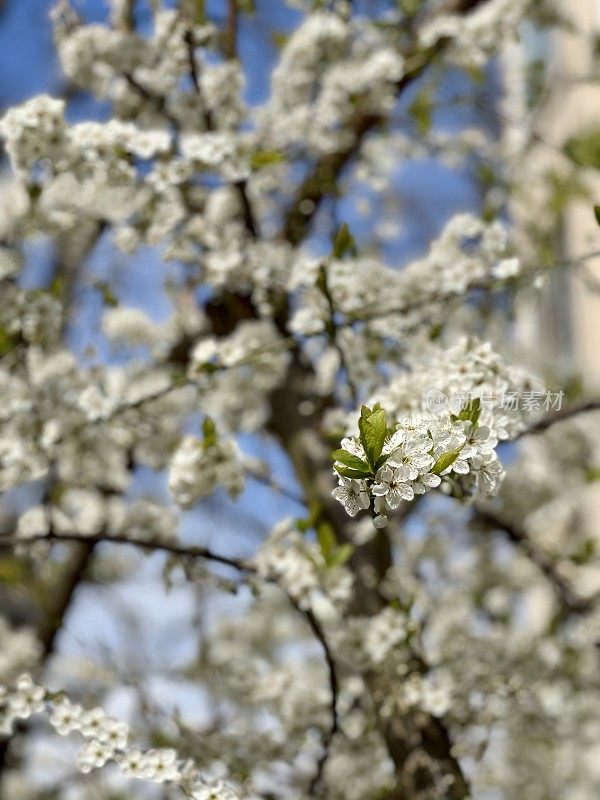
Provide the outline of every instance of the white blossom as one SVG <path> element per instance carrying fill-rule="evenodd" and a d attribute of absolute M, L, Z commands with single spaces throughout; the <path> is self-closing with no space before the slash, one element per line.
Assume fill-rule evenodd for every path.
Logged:
<path fill-rule="evenodd" d="M 339 486 L 333 490 L 333 495 L 337 500 L 343 504 L 348 514 L 353 517 L 361 510 L 369 508 L 370 502 L 368 493 L 364 481 L 345 478 L 341 477 Z"/>

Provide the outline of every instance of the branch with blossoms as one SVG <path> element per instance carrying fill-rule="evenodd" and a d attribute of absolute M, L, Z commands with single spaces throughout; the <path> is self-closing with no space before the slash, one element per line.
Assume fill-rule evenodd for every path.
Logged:
<path fill-rule="evenodd" d="M 111 762 L 117 765 L 124 777 L 140 779 L 178 787 L 184 796 L 190 800 L 207 800 L 217 797 L 221 800 L 235 800 L 237 794 L 231 785 L 219 780 L 215 781 L 202 777 L 192 761 L 180 759 L 173 748 L 154 748 L 145 751 L 130 745 L 130 732 L 127 724 L 109 716 L 99 707 L 86 711 L 80 704 L 75 704 L 62 692 L 51 691 L 40 685 L 35 684 L 29 674 L 23 674 L 13 686 L 0 687 L 0 733 L 9 736 L 16 722 L 23 721 L 38 713 L 45 713 L 52 727 L 61 737 L 77 732 L 86 742 L 77 757 L 77 766 L 80 772 L 86 774 Z"/>
<path fill-rule="evenodd" d="M 29 543 L 42 542 L 56 543 L 61 542 L 85 542 L 92 544 L 109 543 L 134 546 L 149 552 L 158 551 L 177 556 L 193 559 L 202 559 L 230 567 L 242 573 L 252 573 L 256 571 L 251 562 L 244 560 L 216 553 L 208 548 L 200 546 L 187 546 L 157 539 L 145 539 L 110 533 L 87 536 L 73 533 L 58 533 L 51 532 L 24 536 L 24 535 L 0 536 L 0 549 L 12 548 L 25 546 Z"/>
<path fill-rule="evenodd" d="M 513 437 L 513 441 L 526 436 L 539 434 L 543 433 L 555 425 L 582 415 L 600 410 L 600 398 L 592 398 L 578 404 L 567 406 L 534 422 Z"/>
<path fill-rule="evenodd" d="M 444 304 L 454 299 L 465 299 L 473 292 L 494 292 L 516 286 L 526 286 L 547 275 L 551 271 L 579 267 L 600 256 L 600 250 L 594 250 L 572 259 L 533 269 L 521 270 L 518 260 L 513 258 L 498 261 L 493 267 L 486 279 L 476 277 L 465 287 L 450 287 L 447 292 L 432 293 L 427 290 L 426 296 L 415 301 L 409 300 L 393 307 L 376 308 L 371 311 L 360 311 L 348 313 L 339 323 L 339 327 L 353 326 L 358 323 L 376 322 L 387 317 L 402 316 L 421 310 L 430 310 L 438 304 Z"/>
<path fill-rule="evenodd" d="M 545 577 L 553 588 L 562 611 L 568 614 L 583 614 L 592 611 L 600 598 L 600 592 L 586 597 L 580 596 L 574 589 L 571 584 L 561 573 L 559 567 L 551 557 L 534 543 L 525 531 L 513 522 L 488 509 L 478 509 L 474 517 L 473 522 L 504 533 L 513 544 L 520 548 L 523 552 Z"/>
<path fill-rule="evenodd" d="M 200 102 L 206 130 L 210 132 L 214 131 L 215 127 L 212 115 L 203 98 L 197 59 L 195 53 L 196 43 L 194 39 L 193 26 L 190 26 L 186 31 L 184 38 L 186 45 L 191 77 L 194 90 Z M 244 223 L 247 231 L 251 238 L 256 239 L 259 232 L 256 218 L 248 196 L 246 179 L 241 179 L 235 182 L 235 186 L 238 191 L 243 212 Z M 231 40 L 228 55 L 230 59 L 235 58 L 235 31 L 229 34 Z M 234 20 L 234 29 L 237 10 L 236 3 L 230 2 L 230 19 Z"/>
<path fill-rule="evenodd" d="M 339 477 L 339 484 L 332 494 L 342 504 L 350 516 L 354 516 L 361 510 L 372 509 L 375 528 L 384 528 L 388 523 L 388 513 L 397 509 L 402 501 L 409 501 L 439 486 L 445 478 L 467 476 L 462 488 L 463 493 L 472 492 L 476 489 L 489 494 L 496 490 L 501 469 L 494 451 L 497 440 L 487 427 L 479 426 L 482 402 L 477 398 L 470 402 L 455 416 L 449 412 L 442 416 L 417 417 L 399 421 L 393 427 L 388 427 L 387 412 L 377 404 L 371 408 L 363 405 L 358 423 L 359 436 L 342 439 L 341 448 L 333 452 L 334 468 Z"/>
<path fill-rule="evenodd" d="M 387 121 L 384 114 L 365 113 L 358 110 L 350 121 L 351 143 L 347 148 L 337 150 L 324 156 L 315 163 L 300 187 L 285 220 L 281 236 L 294 245 L 300 244 L 308 235 L 310 224 L 326 195 L 335 192 L 336 183 L 340 175 L 360 150 L 362 143 L 368 134 Z M 452 37 L 445 36 L 439 38 L 432 46 L 425 48 L 418 46 L 412 47 L 404 55 L 406 67 L 402 76 L 395 85 L 396 99 L 411 87 L 434 61 L 441 54 L 452 44 Z M 448 0 L 438 11 L 439 17 L 454 14 L 464 16 L 478 7 L 486 4 L 490 0 Z"/>
<path fill-rule="evenodd" d="M 333 738 L 339 729 L 338 705 L 339 683 L 334 657 L 321 624 L 313 611 L 298 601 L 290 590 L 282 585 L 275 574 L 270 571 L 258 568 L 251 560 L 232 557 L 217 553 L 206 547 L 179 544 L 158 539 L 135 538 L 124 535 L 100 534 L 93 536 L 86 536 L 66 533 L 60 534 L 51 532 L 24 537 L 18 535 L 0 537 L 0 549 L 18 548 L 38 542 L 55 542 L 85 543 L 88 548 L 103 543 L 130 545 L 149 552 L 162 552 L 185 559 L 202 560 L 232 568 L 247 577 L 252 577 L 276 585 L 286 596 L 294 610 L 305 619 L 312 633 L 322 648 L 327 669 L 330 694 L 330 709 L 331 721 L 323 739 L 322 752 L 317 761 L 316 769 L 309 785 L 310 794 L 316 792 L 320 784 Z M 102 741 L 90 743 L 85 753 L 91 768 L 102 766 L 114 753 L 100 763 L 101 757 L 108 752 L 103 746 Z M 140 774 L 135 777 L 145 777 L 145 760 L 137 750 L 136 758 L 141 759 Z M 168 765 L 175 769 L 174 755 L 169 755 Z M 11 735 L 12 726 L 8 725 L 4 735 Z M 154 764 L 154 754 L 149 762 Z M 188 795 L 195 800 L 196 794 Z M 16 715 L 15 719 L 22 718 Z"/>

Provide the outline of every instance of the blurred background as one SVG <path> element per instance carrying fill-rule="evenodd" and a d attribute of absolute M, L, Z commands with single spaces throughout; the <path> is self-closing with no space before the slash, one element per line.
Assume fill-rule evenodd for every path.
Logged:
<path fill-rule="evenodd" d="M 598 247 L 597 227 L 590 209 L 590 187 L 599 199 L 600 103 L 598 56 L 600 41 L 600 0 L 570 0 L 559 5 L 569 24 L 544 32 L 525 26 L 522 37 L 478 76 L 456 69 L 442 70 L 434 80 L 419 80 L 394 111 L 396 129 L 439 136 L 440 157 L 429 151 L 412 157 L 390 156 L 391 186 L 385 193 L 358 187 L 361 175 L 350 177 L 344 195 L 321 207 L 309 244 L 316 254 L 328 250 L 332 230 L 346 220 L 362 249 L 383 254 L 387 263 L 399 267 L 424 254 L 451 216 L 463 211 L 493 215 L 498 212 L 513 221 L 521 253 L 531 267 L 571 263 Z M 180 674 L 202 645 L 202 630 L 223 612 L 234 615 L 249 595 L 207 592 L 198 584 L 177 583 L 167 590 L 164 579 L 165 556 L 145 556 L 108 547 L 75 565 L 63 605 L 64 616 L 46 628 L 43 638 L 51 676 L 70 674 L 75 684 L 105 688 L 118 675 L 118 688 L 109 691 L 105 706 L 119 716 L 137 703 L 148 717 L 165 719 L 173 709 L 184 709 L 187 724 L 204 725 L 212 716 L 207 692 Z M 70 347 L 86 363 L 117 363 L 126 358 L 105 339 L 99 327 L 104 301 L 99 287 L 109 286 L 122 304 L 141 308 L 155 321 L 166 321 L 172 309 L 164 281 L 182 281 L 180 265 L 165 261 L 160 248 L 146 248 L 129 257 L 117 251 L 107 230 L 84 251 L 85 272 L 80 272 L 81 252 L 71 252 L 68 244 L 39 238 L 27 241 L 21 286 L 48 286 L 60 275 L 71 311 L 66 336 Z M 600 388 L 600 258 L 586 259 L 580 270 L 550 269 L 541 286 L 521 296 L 508 333 L 514 353 L 552 376 L 553 385 L 591 392 Z M 0 103 L 1 111 L 44 91 L 67 99 L 69 121 L 108 119 L 109 107 L 63 81 L 54 52 L 48 0 L 2 0 L 0 7 Z M 302 517 L 307 509 L 288 497 L 249 479 L 245 492 L 234 502 L 221 491 L 183 516 L 182 539 L 237 556 L 251 556 L 265 532 L 284 516 Z M 281 44 L 302 18 L 301 11 L 275 0 L 256 0 L 238 17 L 237 44 L 246 79 L 245 100 L 256 106 L 268 98 L 270 76 Z M 531 195 L 506 199 L 501 178 L 477 150 L 454 162 L 444 156 L 444 142 L 468 131 L 482 131 L 497 145 L 525 153 L 527 176 L 554 174 L 553 216 L 546 226 L 548 194 L 533 203 Z M 47 598 L 32 600 L 23 566 L 8 553 L 0 553 L 0 598 L 3 613 L 16 626 L 36 619 L 36 603 L 43 607 Z M 274 444 L 253 434 L 242 441 L 245 452 L 267 462 L 288 494 L 299 493 L 290 464 Z M 42 789 L 68 761 L 46 738 L 31 739 L 28 754 Z M 169 501 L 165 474 L 138 468 L 128 495 Z M 0 527 L 10 532 L 19 513 L 33 503 L 40 486 L 7 493 L 0 504 Z M 104 0 L 75 0 L 73 5 L 87 21 L 107 19 L 108 10 Z M 598 536 L 598 483 L 591 485 L 582 508 L 594 536 Z M 206 2 L 206 17 L 224 27 L 229 5 L 219 0 Z M 152 24 L 147 2 L 135 2 L 136 27 L 142 32 Z M 573 163 L 583 169 L 588 192 L 584 195 L 571 181 Z M 56 585 L 57 563 L 48 560 L 46 591 L 64 591 Z M 353 6 L 384 13 L 390 2 L 356 1 Z M 415 522 L 411 534 L 419 537 L 419 522 Z"/>

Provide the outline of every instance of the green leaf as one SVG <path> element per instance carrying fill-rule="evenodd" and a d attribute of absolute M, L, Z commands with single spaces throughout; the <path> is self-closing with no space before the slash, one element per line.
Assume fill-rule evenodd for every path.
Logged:
<path fill-rule="evenodd" d="M 432 114 L 434 107 L 434 103 L 431 88 L 427 87 L 418 93 L 408 108 L 408 112 L 413 119 L 420 135 L 425 136 L 431 128 L 432 124 Z"/>
<path fill-rule="evenodd" d="M 436 323 L 430 328 L 429 333 L 429 338 L 431 341 L 435 341 L 439 339 L 442 333 L 443 329 L 443 323 L 439 322 L 441 323 Z"/>
<path fill-rule="evenodd" d="M 481 412 L 481 401 L 478 397 L 466 403 L 459 413 L 456 419 L 463 421 L 470 421 L 473 425 L 473 429 L 477 428 L 478 422 Z"/>
<path fill-rule="evenodd" d="M 61 274 L 57 274 L 53 279 L 49 287 L 49 294 L 57 299 L 61 299 L 63 295 L 64 289 L 64 279 Z"/>
<path fill-rule="evenodd" d="M 119 301 L 117 296 L 107 282 L 103 281 L 99 281 L 94 285 L 101 295 L 103 304 L 108 307 L 115 307 L 119 305 Z"/>
<path fill-rule="evenodd" d="M 4 327 L 0 327 L 0 357 L 5 355 L 17 346 L 20 341 L 20 337 L 8 332 L 8 330 Z"/>
<path fill-rule="evenodd" d="M 218 441 L 218 436 L 215 424 L 211 417 L 206 416 L 202 422 L 203 442 L 205 450 L 215 446 Z"/>
<path fill-rule="evenodd" d="M 27 185 L 27 192 L 31 200 L 34 202 L 39 199 L 42 193 L 42 186 L 38 183 L 34 182 Z"/>
<path fill-rule="evenodd" d="M 446 469 L 458 458 L 462 449 L 462 446 L 451 451 L 445 453 L 440 456 L 431 469 L 431 472 L 438 475 L 442 473 Z"/>
<path fill-rule="evenodd" d="M 564 147 L 565 154 L 575 163 L 580 166 L 600 169 L 600 129 L 596 129 L 571 138 L 567 141 Z"/>
<path fill-rule="evenodd" d="M 327 565 L 336 548 L 337 544 L 335 533 L 332 526 L 327 522 L 322 522 L 316 527 L 317 539 L 324 559 Z"/>
<path fill-rule="evenodd" d="M 594 212 L 595 218 L 599 226 L 600 226 L 600 205 L 595 205 L 594 208 Z"/>
<path fill-rule="evenodd" d="M 277 49 L 280 50 L 286 45 L 289 40 L 290 36 L 289 34 L 284 32 L 278 31 L 273 31 L 270 37 L 272 42 Z"/>
<path fill-rule="evenodd" d="M 195 0 L 195 21 L 199 24 L 204 24 L 206 20 L 205 9 L 205 4 L 204 0 Z"/>
<path fill-rule="evenodd" d="M 212 374 L 215 372 L 219 371 L 220 367 L 218 365 L 211 362 L 206 362 L 195 368 L 195 371 L 199 373 Z"/>
<path fill-rule="evenodd" d="M 11 553 L 0 557 L 0 583 L 5 587 L 23 585 L 26 581 L 28 577 L 28 571 L 23 560 L 17 558 Z"/>
<path fill-rule="evenodd" d="M 321 264 L 319 268 L 316 282 L 316 286 L 326 298 L 328 297 L 327 274 L 326 268 L 324 264 Z"/>
<path fill-rule="evenodd" d="M 353 545 L 349 543 L 344 543 L 335 549 L 328 561 L 327 566 L 331 567 L 342 566 L 350 559 L 354 551 Z"/>
<path fill-rule="evenodd" d="M 269 166 L 283 162 L 285 158 L 281 152 L 272 150 L 266 150 L 262 151 L 253 152 L 250 158 L 250 165 L 253 170 L 257 170 Z"/>
<path fill-rule="evenodd" d="M 373 475 L 369 467 L 368 470 L 362 470 L 354 469 L 349 467 L 341 466 L 334 465 L 334 469 L 341 475 L 348 478 L 357 479 L 362 479 L 371 477 Z"/>
<path fill-rule="evenodd" d="M 596 542 L 592 539 L 586 539 L 582 544 L 578 552 L 574 554 L 572 558 L 573 562 L 579 565 L 584 565 L 589 563 L 596 555 Z"/>
<path fill-rule="evenodd" d="M 308 516 L 305 518 L 296 519 L 296 526 L 299 531 L 304 534 L 311 528 L 316 527 L 321 515 L 321 505 L 316 501 L 310 501 L 308 505 Z"/>
<path fill-rule="evenodd" d="M 295 522 L 297 530 L 301 533 L 304 534 L 309 530 L 310 526 L 308 519 L 304 518 L 298 518 Z"/>
<path fill-rule="evenodd" d="M 532 61 L 527 64 L 525 77 L 526 81 L 527 108 L 532 109 L 538 105 L 547 87 L 546 69 L 547 65 L 546 59 L 539 58 Z"/>
<path fill-rule="evenodd" d="M 586 471 L 585 476 L 586 481 L 590 483 L 600 481 L 600 467 L 591 467 Z"/>
<path fill-rule="evenodd" d="M 400 10 L 403 14 L 408 16 L 412 16 L 416 15 L 420 8 L 421 4 L 421 0 L 397 0 L 397 4 Z"/>
<path fill-rule="evenodd" d="M 334 238 L 332 254 L 334 258 L 339 259 L 343 258 L 346 254 L 350 253 L 354 255 L 356 254 L 356 244 L 347 224 L 348 223 L 343 223 L 338 230 Z"/>
<path fill-rule="evenodd" d="M 361 441 L 371 467 L 374 468 L 377 461 L 381 455 L 384 443 L 388 433 L 387 428 L 386 413 L 384 409 L 379 408 L 368 416 L 361 416 L 359 420 L 359 428 Z"/>
<path fill-rule="evenodd" d="M 348 467 L 359 470 L 369 470 L 369 464 L 359 457 L 343 449 L 338 449 L 331 454 L 334 460 Z"/>

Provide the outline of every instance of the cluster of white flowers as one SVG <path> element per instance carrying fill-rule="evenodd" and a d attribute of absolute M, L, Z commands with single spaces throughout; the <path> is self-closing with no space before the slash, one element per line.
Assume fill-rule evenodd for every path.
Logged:
<path fill-rule="evenodd" d="M 410 263 L 400 271 L 387 267 L 375 258 L 362 257 L 345 259 L 330 259 L 327 265 L 327 283 L 335 310 L 346 316 L 349 321 L 366 321 L 369 333 L 388 339 L 392 334 L 400 337 L 407 331 L 445 320 L 452 312 L 453 307 L 447 301 L 464 295 L 470 289 L 488 287 L 514 278 L 520 274 L 519 260 L 510 254 L 508 231 L 500 221 L 488 223 L 469 214 L 460 214 L 451 218 L 424 258 Z M 291 274 L 288 289 L 299 291 L 300 302 L 290 322 L 290 330 L 310 337 L 323 332 L 330 315 L 328 305 L 317 283 L 321 261 L 299 258 Z"/>
<path fill-rule="evenodd" d="M 220 131 L 216 132 L 192 133 L 183 135 L 181 145 L 183 155 L 192 167 L 213 170 L 229 181 L 241 180 L 250 174 L 250 166 L 241 149 L 242 141 L 227 131 Z"/>
<path fill-rule="evenodd" d="M 22 674 L 13 685 L 0 685 L 0 735 L 9 736 L 16 721 L 25 719 L 44 711 L 48 714 L 50 724 L 59 735 L 66 736 L 77 731 L 87 742 L 77 756 L 77 766 L 80 772 L 86 774 L 113 761 L 119 766 L 124 776 L 179 786 L 190 800 L 208 800 L 213 797 L 222 800 L 235 800 L 236 794 L 232 786 L 221 781 L 207 781 L 202 778 L 192 762 L 180 759 L 175 750 L 168 748 L 156 748 L 143 751 L 129 745 L 130 733 L 128 724 L 108 716 L 100 706 L 87 711 L 61 693 L 52 692 L 34 682 L 29 674 Z"/>
<path fill-rule="evenodd" d="M 216 433 L 210 419 L 206 418 L 204 424 L 204 438 L 201 440 L 191 435 L 184 437 L 172 457 L 169 470 L 169 489 L 176 503 L 182 508 L 190 508 L 201 498 L 209 496 L 220 486 L 224 486 L 233 498 L 244 489 L 244 470 L 239 449 L 233 440 L 224 438 Z"/>
<path fill-rule="evenodd" d="M 131 345 L 153 345 L 161 334 L 161 328 L 153 322 L 143 310 L 124 306 L 116 306 L 105 311 L 102 318 L 102 330 L 109 339 L 117 341 L 124 341 Z"/>
<path fill-rule="evenodd" d="M 54 10 L 54 33 L 62 69 L 69 78 L 100 96 L 112 99 L 122 111 L 135 105 L 136 89 L 125 77 L 130 77 L 147 92 L 159 96 L 171 92 L 177 96 L 178 83 L 189 67 L 186 40 L 186 35 L 190 34 L 198 45 L 207 43 L 215 30 L 209 25 L 194 25 L 174 10 L 161 8 L 154 15 L 154 28 L 151 36 L 145 37 L 134 31 L 96 23 L 84 25 L 67 3 L 59 3 Z"/>
<path fill-rule="evenodd" d="M 92 489 L 70 487 L 59 493 L 51 506 L 33 506 L 18 517 L 16 535 L 24 540 L 43 537 L 52 532 L 53 536 L 102 537 L 125 537 L 133 541 L 172 542 L 177 538 L 177 518 L 171 509 L 146 499 L 141 499 L 128 503 L 123 498 L 112 495 L 107 497 Z"/>
<path fill-rule="evenodd" d="M 516 277 L 520 271 L 519 260 L 509 255 L 509 240 L 507 228 L 499 221 L 488 223 L 469 214 L 459 214 L 451 218 L 438 238 L 433 242 L 425 259 L 411 263 L 402 273 L 401 286 L 409 305 L 462 294 L 470 287 L 483 285 L 487 282 Z"/>
<path fill-rule="evenodd" d="M 114 119 L 104 122 L 84 122 L 68 127 L 64 117 L 65 101 L 45 95 L 40 95 L 8 111 L 0 122 L 0 133 L 6 141 L 6 147 L 15 171 L 26 178 L 38 163 L 52 165 L 52 169 L 58 172 L 69 171 L 80 180 L 101 170 L 104 177 L 115 182 L 133 181 L 136 174 L 135 168 L 131 163 L 131 157 L 147 159 L 166 154 L 171 146 L 169 131 L 158 129 L 141 129 L 132 123 Z"/>
<path fill-rule="evenodd" d="M 507 397 L 523 398 L 527 392 L 541 392 L 544 387 L 539 378 L 526 369 L 509 364 L 489 343 L 480 341 L 474 337 L 462 337 L 447 347 L 435 342 L 421 343 L 406 355 L 406 368 L 393 376 L 387 386 L 377 390 L 368 402 L 378 402 L 385 406 L 392 418 L 439 412 L 458 412 L 464 404 L 477 398 L 482 402 L 479 424 L 487 427 L 500 440 L 512 438 L 527 425 L 527 412 L 519 403 L 511 404 L 502 401 Z"/>
<path fill-rule="evenodd" d="M 423 675 L 414 671 L 402 684 L 396 700 L 401 709 L 405 709 L 415 706 L 426 711 L 436 717 L 441 717 L 450 709 L 452 702 L 452 682 L 448 674 L 442 673 L 435 673 Z"/>
<path fill-rule="evenodd" d="M 38 229 L 52 233 L 77 229 L 83 219 L 115 223 L 115 242 L 128 252 L 145 242 L 154 245 L 173 237 L 167 255 L 196 263 L 199 247 L 211 239 L 212 225 L 199 224 L 201 215 L 191 214 L 190 202 L 200 212 L 210 193 L 197 187 L 182 196 L 183 185 L 188 191 L 191 178 L 201 170 L 220 175 L 227 184 L 250 175 L 248 152 L 254 138 L 237 130 L 245 114 L 242 71 L 237 63 L 198 63 L 199 92 L 182 86 L 182 78 L 190 72 L 190 47 L 194 58 L 199 59 L 198 48 L 213 42 L 211 25 L 197 25 L 175 10 L 156 9 L 153 31 L 150 37 L 100 24 L 83 25 L 66 1 L 57 5 L 55 20 L 56 40 L 64 72 L 79 84 L 114 103 L 115 117 L 105 122 L 86 121 L 68 127 L 64 119 L 65 101 L 42 95 L 8 111 L 0 123 L 0 130 L 17 176 L 29 187 L 32 198 L 19 216 L 20 234 L 30 231 L 32 214 Z M 13 274 L 18 255 L 10 248 L 3 248 L 5 266 L 0 273 Z M 232 237 L 221 229 L 218 249 L 213 241 L 209 248 L 223 250 Z M 199 130 L 199 123 L 207 114 L 211 120 L 207 130 Z"/>
<path fill-rule="evenodd" d="M 277 331 L 274 324 L 267 320 L 249 320 L 238 325 L 233 333 L 223 338 L 207 337 L 197 343 L 191 354 L 187 376 L 198 385 L 200 393 L 200 407 L 206 413 L 223 421 L 228 428 L 235 431 L 257 429 L 267 418 L 269 393 L 280 384 L 286 372 L 289 361 L 286 342 Z"/>
<path fill-rule="evenodd" d="M 22 627 L 18 629 L 13 629 L 4 617 L 0 615 L 0 684 L 8 684 L 14 681 L 24 669 L 29 669 L 36 664 L 41 654 L 40 643 L 33 630 L 28 627 Z"/>
<path fill-rule="evenodd" d="M 332 151 L 351 142 L 353 134 L 347 124 L 352 115 L 356 98 L 360 99 L 362 109 L 373 114 L 383 114 L 390 111 L 395 101 L 395 88 L 403 73 L 405 62 L 385 33 L 365 17 L 345 21 L 339 14 L 322 11 L 308 15 L 291 36 L 273 73 L 273 90 L 271 100 L 261 112 L 260 118 L 264 126 L 264 136 L 270 145 L 278 148 L 301 145 L 316 153 Z"/>
<path fill-rule="evenodd" d="M 353 551 L 349 545 L 338 545 L 327 532 L 320 533 L 317 525 L 318 542 L 312 542 L 301 533 L 292 519 L 284 519 L 275 526 L 256 553 L 255 562 L 259 575 L 270 581 L 274 581 L 303 608 L 309 608 L 325 597 L 337 607 L 343 607 L 350 599 L 353 581 L 352 574 L 343 566 Z"/>
<path fill-rule="evenodd" d="M 284 519 L 275 527 L 257 552 L 255 562 L 260 575 L 269 579 L 276 579 L 301 605 L 308 606 L 312 596 L 319 586 L 318 570 L 315 561 L 315 546 L 302 537 L 295 527 L 292 520 Z"/>
<path fill-rule="evenodd" d="M 468 66 L 482 67 L 492 53 L 496 53 L 500 42 L 505 42 L 516 36 L 520 24 L 531 0 L 493 0 L 480 5 L 468 15 L 437 15 L 421 29 L 420 42 L 427 48 L 445 37 L 452 41 L 451 56 L 456 63 Z"/>
<path fill-rule="evenodd" d="M 1 445 L 0 487 L 7 488 L 45 476 L 53 462 L 59 480 L 77 487 L 98 486 L 122 489 L 129 479 L 127 461 L 132 451 L 140 461 L 154 467 L 164 465 L 180 438 L 179 421 L 191 410 L 193 397 L 189 386 L 171 392 L 169 374 L 163 370 L 138 364 L 127 368 L 106 366 L 89 370 L 79 369 L 73 353 L 52 346 L 57 321 L 48 318 L 55 305 L 32 302 L 27 313 L 22 316 L 14 335 L 25 338 L 25 332 L 37 342 L 44 334 L 46 347 L 29 346 L 23 363 L 15 371 L 7 361 L 0 370 L 0 377 L 5 403 L 0 414 Z M 20 303 L 7 318 L 20 313 Z M 10 311 L 3 303 L 2 311 Z M 44 294 L 40 298 L 53 299 Z"/>
<path fill-rule="evenodd" d="M 392 607 L 387 607 L 373 617 L 364 620 L 365 626 L 363 648 L 371 664 L 381 665 L 393 649 L 404 644 L 409 636 L 410 628 L 410 622 L 402 611 Z"/>
<path fill-rule="evenodd" d="M 64 118 L 65 100 L 53 98 L 47 95 L 41 95 L 6 112 L 0 123 L 0 133 L 6 142 L 6 148 L 15 171 L 20 174 L 26 174 L 43 157 L 52 161 L 62 159 L 67 133 L 67 128 Z"/>
<path fill-rule="evenodd" d="M 363 407 L 359 424 L 361 431 L 360 437 L 349 437 L 342 440 L 341 449 L 334 452 L 335 468 L 339 475 L 339 484 L 332 495 L 342 503 L 350 516 L 354 516 L 360 511 L 373 507 L 375 527 L 386 527 L 387 513 L 398 508 L 402 501 L 410 501 L 436 487 L 444 480 L 451 491 L 457 481 L 461 488 L 459 495 L 476 489 L 479 494 L 494 494 L 504 473 L 494 450 L 499 440 L 490 429 L 478 424 L 481 408 L 479 400 L 467 406 L 458 414 L 422 415 L 404 418 L 391 429 L 387 427 L 387 415 L 384 409 Z M 468 474 L 472 479 L 469 485 L 455 479 Z"/>
<path fill-rule="evenodd" d="M 359 424 L 360 435 L 345 438 L 334 456 L 339 483 L 333 494 L 352 516 L 372 506 L 376 528 L 387 524 L 386 512 L 442 484 L 442 489 L 459 497 L 497 494 L 504 472 L 495 452 L 498 441 L 511 438 L 526 425 L 527 414 L 515 404 L 511 411 L 501 403 L 505 396 L 521 397 L 526 391 L 541 388 L 540 382 L 523 370 L 508 366 L 489 344 L 464 339 L 446 351 L 430 343 L 422 350 L 417 350 L 408 364 L 409 368 L 391 380 L 387 388 L 378 391 L 371 401 L 376 405 L 363 407 Z"/>
<path fill-rule="evenodd" d="M 388 189 L 387 177 L 390 171 L 396 169 L 398 164 L 406 160 L 415 160 L 427 158 L 435 158 L 451 169 L 461 166 L 474 155 L 484 163 L 496 163 L 500 156 L 498 143 L 488 137 L 481 127 L 471 127 L 452 133 L 432 127 L 426 134 L 415 138 L 403 131 L 382 131 L 372 136 L 363 146 L 362 156 L 353 173 L 354 179 L 374 192 L 381 193 Z M 365 197 L 357 198 L 356 206 L 358 214 L 365 215 L 369 210 L 371 205 Z"/>

